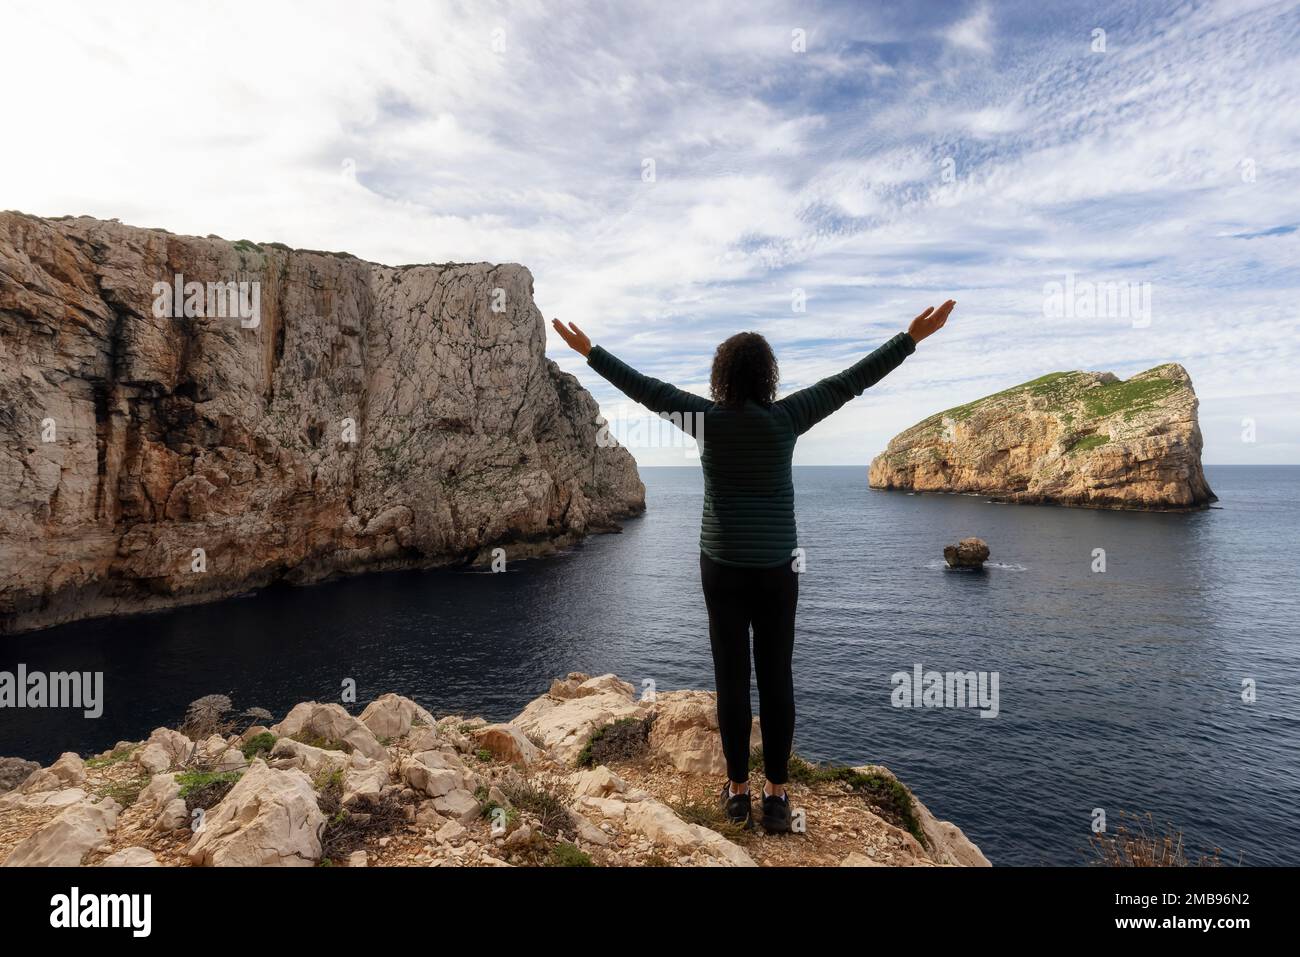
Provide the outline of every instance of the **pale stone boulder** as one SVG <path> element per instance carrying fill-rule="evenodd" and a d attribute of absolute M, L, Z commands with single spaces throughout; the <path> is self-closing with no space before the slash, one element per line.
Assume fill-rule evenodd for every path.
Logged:
<path fill-rule="evenodd" d="M 133 760 L 147 774 L 155 775 L 167 771 L 172 765 L 170 757 L 167 752 L 160 744 L 152 743 L 145 745 L 133 755 Z"/>
<path fill-rule="evenodd" d="M 435 810 L 448 817 L 467 823 L 477 818 L 481 810 L 480 805 L 469 790 L 454 790 L 432 799 Z"/>
<path fill-rule="evenodd" d="M 614 692 L 630 698 L 634 696 L 635 690 L 633 685 L 618 678 L 616 674 L 609 673 L 593 677 L 583 672 L 570 672 L 565 677 L 553 680 L 547 694 L 554 698 L 563 700 L 608 692 Z"/>
<path fill-rule="evenodd" d="M 133 753 L 132 760 L 149 774 L 156 774 L 168 771 L 185 765 L 196 751 L 196 746 L 188 737 L 176 731 L 165 728 L 156 728 L 141 747 Z"/>
<path fill-rule="evenodd" d="M 0 810 L 18 807 L 23 808 L 50 808 L 67 807 L 87 799 L 87 793 L 81 788 L 69 788 L 34 792 L 27 794 L 18 789 L 0 797 Z"/>
<path fill-rule="evenodd" d="M 412 751 L 451 749 L 461 753 L 468 753 L 474 750 L 474 741 L 461 729 L 461 725 L 466 723 L 463 718 L 456 717 L 442 720 L 433 728 L 425 729 L 414 729 L 408 737 L 408 745 Z"/>
<path fill-rule="evenodd" d="M 353 756 L 345 751 L 320 748 L 300 742 L 288 737 L 282 737 L 277 740 L 266 762 L 272 767 L 280 769 L 297 768 L 312 776 L 336 770 L 342 770 L 351 766 Z M 370 760 L 358 755 L 368 764 L 373 764 Z"/>
<path fill-rule="evenodd" d="M 615 823 L 622 823 L 626 818 L 628 802 L 618 799 L 583 796 L 575 799 L 575 804 L 581 808 L 585 808 L 594 812 L 600 818 Z"/>
<path fill-rule="evenodd" d="M 320 837 L 326 823 L 309 777 L 298 769 L 280 770 L 271 768 L 257 760 L 219 803 L 207 812 L 202 829 L 191 839 L 186 852 L 192 864 L 204 866 L 313 866 L 322 854 Z"/>
<path fill-rule="evenodd" d="M 78 787 L 85 783 L 86 777 L 86 771 L 84 761 L 74 752 L 64 752 L 49 769 L 62 783 L 66 787 Z"/>
<path fill-rule="evenodd" d="M 389 693 L 381 696 L 370 703 L 361 714 L 360 719 L 378 739 L 396 740 L 406 735 L 416 723 L 426 726 L 433 726 L 435 722 L 433 716 L 425 709 L 410 699 L 393 693 Z"/>
<path fill-rule="evenodd" d="M 283 738 L 292 737 L 304 734 L 339 743 L 347 752 L 358 751 L 372 760 L 387 761 L 387 752 L 367 726 L 347 712 L 341 705 L 332 703 L 304 702 L 295 706 L 283 721 L 272 728 L 272 732 Z"/>
<path fill-rule="evenodd" d="M 468 769 L 462 760 L 455 752 L 444 749 L 418 751 L 413 754 L 414 759 L 430 768 L 455 770 L 468 774 Z"/>
<path fill-rule="evenodd" d="M 590 675 L 580 672 L 570 672 L 566 677 L 554 679 L 549 687 L 548 694 L 552 697 L 558 699 L 569 699 L 577 696 L 577 689 L 584 682 L 590 679 Z"/>
<path fill-rule="evenodd" d="M 433 727 L 425 728 L 420 727 L 411 729 L 403 744 L 412 752 L 436 750 L 456 749 L 455 744 L 437 728 Z"/>
<path fill-rule="evenodd" d="M 113 799 L 106 798 L 96 803 L 83 800 L 66 808 L 50 821 L 15 846 L 4 863 L 5 867 L 37 866 L 42 867 L 60 866 L 71 867 L 79 866 L 87 853 L 104 842 L 116 825 L 120 808 Z"/>
<path fill-rule="evenodd" d="M 603 675 L 589 678 L 579 683 L 574 690 L 574 697 L 583 697 L 600 694 L 615 693 L 628 698 L 633 698 L 635 694 L 635 687 L 630 683 L 618 678 L 615 674 L 608 673 Z"/>
<path fill-rule="evenodd" d="M 575 796 L 588 796 L 602 798 L 627 791 L 627 784 L 606 766 L 601 765 L 593 769 L 576 772 L 570 776 Z"/>
<path fill-rule="evenodd" d="M 153 776 L 148 784 L 140 792 L 136 801 L 137 806 L 156 810 L 160 810 L 180 796 L 181 785 L 176 781 L 177 773 L 161 773 Z"/>
<path fill-rule="evenodd" d="M 735 866 L 757 866 L 747 852 L 714 830 L 683 821 L 670 807 L 656 800 L 644 800 L 626 805 L 625 820 L 628 826 L 643 834 L 655 843 L 679 853 L 703 852 L 720 863 Z"/>
<path fill-rule="evenodd" d="M 471 735 L 478 745 L 492 753 L 497 759 L 518 765 L 528 766 L 537 762 L 543 755 L 528 739 L 520 728 L 511 723 L 490 725 L 473 731 Z"/>
<path fill-rule="evenodd" d="M 63 788 L 63 781 L 54 772 L 49 769 L 37 767 L 20 785 L 15 792 L 20 795 L 32 795 L 59 790 Z"/>
<path fill-rule="evenodd" d="M 532 738 L 536 738 L 558 761 L 571 763 L 579 756 L 594 731 L 603 726 L 624 718 L 643 718 L 648 711 L 650 705 L 635 700 L 620 690 L 611 690 L 578 697 L 559 699 L 544 695 L 534 700 L 511 722 Z"/>
<path fill-rule="evenodd" d="M 469 834 L 466 829 L 458 820 L 449 820 L 439 828 L 435 835 L 435 839 L 439 844 L 460 842 Z"/>
<path fill-rule="evenodd" d="M 667 805 L 649 796 L 636 801 L 589 796 L 575 798 L 576 809 L 642 834 L 651 841 L 677 854 L 691 854 L 702 853 L 714 863 L 733 866 L 756 866 L 754 861 L 744 850 L 715 831 L 684 821 Z"/>
<path fill-rule="evenodd" d="M 227 748 L 214 762 L 215 771 L 225 772 L 243 769 L 248 763 L 241 751 L 234 748 Z"/>
<path fill-rule="evenodd" d="M 65 752 L 48 768 L 37 767 L 16 789 L 20 794 L 30 795 L 70 788 L 76 788 L 84 784 L 86 777 L 84 761 L 74 752 Z"/>
<path fill-rule="evenodd" d="M 103 860 L 99 866 L 104 867 L 162 867 L 152 852 L 144 847 L 132 846 L 118 851 Z"/>
<path fill-rule="evenodd" d="M 651 755 L 657 760 L 667 762 L 680 771 L 717 777 L 725 776 L 727 769 L 717 721 L 716 694 L 706 691 L 689 690 L 658 693 L 654 703 L 654 718 L 648 739 Z M 754 719 L 751 725 L 750 748 L 762 746 L 758 720 Z"/>
<path fill-rule="evenodd" d="M 467 770 L 456 756 L 438 751 L 425 751 L 403 760 L 399 768 L 399 774 L 402 780 L 413 789 L 426 797 L 439 798 L 453 791 L 470 789 L 471 779 Z"/>
<path fill-rule="evenodd" d="M 195 756 L 203 763 L 212 763 L 221 757 L 227 749 L 226 739 L 222 735 L 213 734 L 203 741 L 196 744 Z"/>
<path fill-rule="evenodd" d="M 576 810 L 571 810 L 569 814 L 571 824 L 576 835 L 580 839 L 589 843 L 601 846 L 606 846 L 611 843 L 612 838 L 607 833 L 596 826 Z"/>
<path fill-rule="evenodd" d="M 361 799 L 377 800 L 389 782 L 388 767 L 373 761 L 368 766 L 360 768 L 350 768 L 344 773 L 342 804 L 349 805 Z"/>
<path fill-rule="evenodd" d="M 431 798 L 438 798 L 453 791 L 465 790 L 466 779 L 463 773 L 452 770 L 430 768 L 417 761 L 412 760 L 405 763 L 402 770 L 404 780 L 417 792 Z"/>
<path fill-rule="evenodd" d="M 420 826 L 438 828 L 447 820 L 437 810 L 432 800 L 425 800 L 418 805 L 415 822 Z"/>
<path fill-rule="evenodd" d="M 153 831 L 161 833 L 171 833 L 182 829 L 188 826 L 191 820 L 191 814 L 184 799 L 177 797 L 167 802 L 160 811 L 152 826 Z"/>

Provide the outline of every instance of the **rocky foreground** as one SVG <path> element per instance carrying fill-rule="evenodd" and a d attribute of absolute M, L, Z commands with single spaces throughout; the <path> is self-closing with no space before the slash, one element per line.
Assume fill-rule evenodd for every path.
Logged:
<path fill-rule="evenodd" d="M 725 823 L 715 800 L 725 773 L 711 692 L 673 691 L 642 701 L 616 676 L 575 674 L 559 680 L 508 724 L 432 714 L 408 698 L 386 693 L 354 717 L 339 704 L 299 703 L 278 724 L 205 734 L 204 722 L 220 725 L 229 700 L 216 696 L 195 703 L 224 702 L 203 716 L 187 715 L 186 732 L 159 727 L 143 742 L 124 742 L 88 760 L 67 752 L 48 768 L 25 769 L 11 759 L 0 761 L 0 782 L 22 780 L 0 799 L 0 863 L 4 866 L 747 866 L 759 865 L 988 866 L 988 861 L 955 825 L 939 820 L 884 767 L 832 768 L 796 761 L 792 767 L 791 802 L 804 832 L 772 837 Z"/>
<path fill-rule="evenodd" d="M 1197 417 L 1198 402 L 1187 371 L 1171 362 L 1121 381 L 1111 373 L 1057 372 L 929 417 L 896 436 L 870 466 L 869 485 L 877 489 L 987 494 L 1006 501 L 1126 509 L 1185 510 L 1205 507 L 1217 499 L 1206 482 L 1201 463 L 1202 439 Z"/>
<path fill-rule="evenodd" d="M 500 545 L 511 559 L 562 545 L 644 509 L 644 489 L 626 449 L 598 441 L 598 407 L 576 380 L 546 359 L 544 321 L 532 298 L 532 275 L 522 265 L 462 264 L 382 266 L 345 254 L 293 250 L 280 244 L 182 236 L 83 217 L 48 219 L 0 211 L 0 494 L 0 633 L 38 628 L 68 620 L 219 599 L 279 581 L 308 582 L 347 572 L 450 564 L 483 558 Z M 163 290 L 195 282 L 196 296 L 159 297 Z"/>

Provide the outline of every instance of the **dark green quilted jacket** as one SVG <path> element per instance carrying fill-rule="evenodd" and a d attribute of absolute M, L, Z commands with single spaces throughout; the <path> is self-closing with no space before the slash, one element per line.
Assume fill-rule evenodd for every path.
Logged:
<path fill-rule="evenodd" d="M 721 564 L 751 567 L 770 567 L 790 561 L 797 544 L 792 473 L 792 456 L 797 437 L 884 377 L 916 349 L 913 339 L 904 331 L 846 370 L 766 406 L 750 402 L 739 408 L 728 408 L 639 373 L 599 346 L 593 346 L 588 357 L 589 366 L 637 403 L 682 425 L 698 441 L 704 478 L 704 494 L 700 549 Z"/>

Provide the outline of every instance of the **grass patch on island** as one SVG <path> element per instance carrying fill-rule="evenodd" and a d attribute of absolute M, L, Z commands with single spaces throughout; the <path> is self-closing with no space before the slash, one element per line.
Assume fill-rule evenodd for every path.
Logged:
<path fill-rule="evenodd" d="M 1084 410 L 1091 418 L 1100 418 L 1123 412 L 1127 415 L 1149 408 L 1157 402 L 1181 387 L 1181 383 L 1162 378 L 1149 378 L 1136 381 L 1129 380 L 1111 383 L 1087 391 L 1080 397 Z"/>
<path fill-rule="evenodd" d="M 1109 442 L 1110 438 L 1108 434 L 1091 434 L 1083 437 L 1067 448 L 1065 454 L 1069 455 L 1092 450 L 1103 446 Z"/>

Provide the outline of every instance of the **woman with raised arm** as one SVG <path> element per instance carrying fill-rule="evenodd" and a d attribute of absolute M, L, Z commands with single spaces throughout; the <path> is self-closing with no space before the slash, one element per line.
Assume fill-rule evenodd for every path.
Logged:
<path fill-rule="evenodd" d="M 720 796 L 729 820 L 748 826 L 753 818 L 749 791 L 750 679 L 750 627 L 753 631 L 753 660 L 757 678 L 765 779 L 760 822 L 769 833 L 790 831 L 791 817 L 786 785 L 795 718 L 792 657 L 798 586 L 795 557 L 797 546 L 791 457 L 798 437 L 899 366 L 921 341 L 942 327 L 956 302 L 950 300 L 917 316 L 907 329 L 846 370 L 777 401 L 778 366 L 768 342 L 759 334 L 742 331 L 719 345 L 712 364 L 710 401 L 639 373 L 591 341 L 576 325 L 553 320 L 555 330 L 592 368 L 637 403 L 695 428 L 704 479 L 700 566 L 715 672 L 718 720 L 729 779 Z"/>

